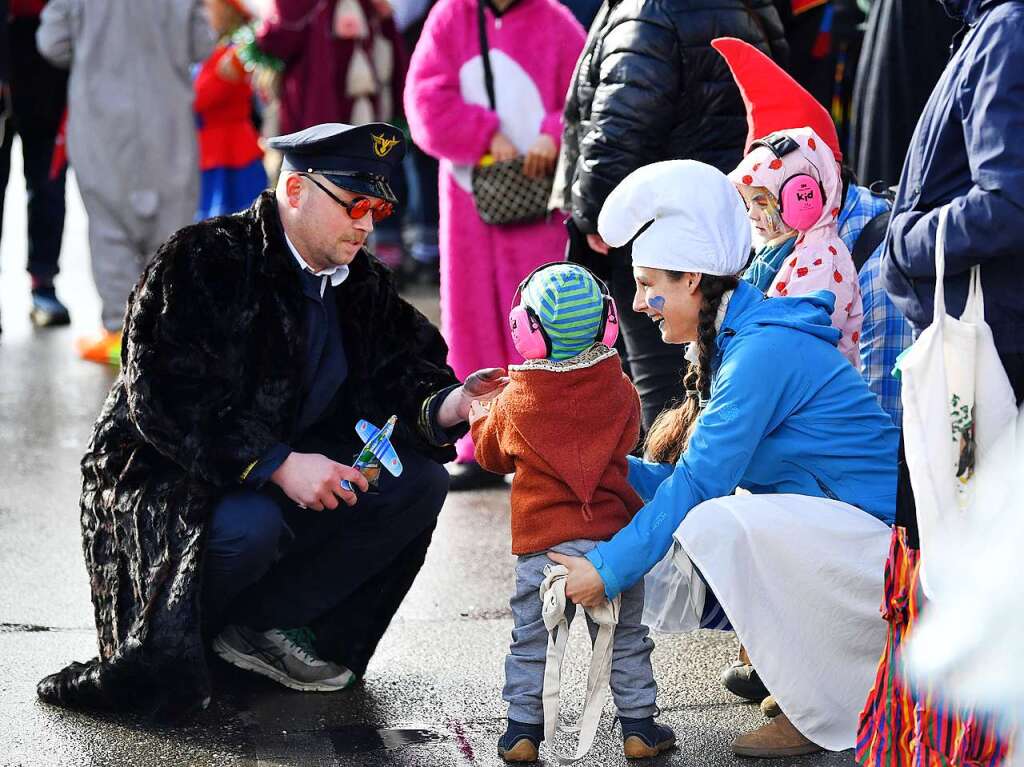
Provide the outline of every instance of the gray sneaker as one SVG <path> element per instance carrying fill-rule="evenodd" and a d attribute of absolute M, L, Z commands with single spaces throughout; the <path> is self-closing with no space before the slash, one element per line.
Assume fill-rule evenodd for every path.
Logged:
<path fill-rule="evenodd" d="M 318 658 L 312 645 L 313 633 L 306 629 L 256 631 L 237 625 L 232 625 L 225 628 L 213 642 L 213 650 L 220 658 L 237 667 L 266 676 L 285 686 L 295 690 L 326 692 L 343 690 L 355 683 L 356 677 L 348 668 Z"/>

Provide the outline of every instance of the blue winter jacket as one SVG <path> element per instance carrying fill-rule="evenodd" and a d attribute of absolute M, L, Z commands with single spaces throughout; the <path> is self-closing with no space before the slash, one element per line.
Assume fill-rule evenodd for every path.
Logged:
<path fill-rule="evenodd" d="M 952 203 L 946 238 L 946 272 L 945 287 L 947 311 L 959 316 L 965 304 L 970 266 L 981 264 L 987 317 L 999 352 L 1024 352 L 1024 76 L 1024 2 L 1020 0 L 940 0 L 949 12 L 967 22 L 962 40 L 925 106 L 908 151 L 894 208 L 881 269 L 886 290 L 918 333 L 932 322 L 934 282 L 934 247 L 940 206 Z"/>
<path fill-rule="evenodd" d="M 830 325 L 835 295 L 823 290 L 796 298 L 767 298 L 752 285 L 741 281 L 733 294 L 717 339 L 710 399 L 695 428 L 688 447 L 675 466 L 630 459 L 630 482 L 647 503 L 626 527 L 587 555 L 602 577 L 609 599 L 634 584 L 668 552 L 674 531 L 692 508 L 706 500 L 732 494 L 738 486 L 755 493 L 790 493 L 843 500 L 890 524 L 895 514 L 898 432 L 858 372 L 837 349 L 840 332 Z"/>

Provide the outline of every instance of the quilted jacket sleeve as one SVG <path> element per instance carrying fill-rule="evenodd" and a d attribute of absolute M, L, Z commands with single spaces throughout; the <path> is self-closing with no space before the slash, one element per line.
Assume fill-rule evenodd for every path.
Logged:
<path fill-rule="evenodd" d="M 672 20 L 658 2 L 647 2 L 636 16 L 613 23 L 603 41 L 600 53 L 599 79 L 593 99 L 588 133 L 581 135 L 576 176 L 572 189 L 572 214 L 577 227 L 584 233 L 596 233 L 598 215 L 606 197 L 629 173 L 661 156 L 672 129 L 683 76 L 678 37 Z"/>

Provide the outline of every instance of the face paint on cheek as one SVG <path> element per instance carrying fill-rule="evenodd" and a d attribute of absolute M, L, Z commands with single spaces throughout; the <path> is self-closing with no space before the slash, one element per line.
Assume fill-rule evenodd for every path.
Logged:
<path fill-rule="evenodd" d="M 764 222 L 767 233 L 772 235 L 781 233 L 785 229 L 781 217 L 781 212 L 775 199 L 770 197 L 766 201 L 763 208 L 764 214 Z"/>
<path fill-rule="evenodd" d="M 658 295 L 650 298 L 647 303 L 649 307 L 660 313 L 663 313 L 666 302 L 664 297 Z"/>

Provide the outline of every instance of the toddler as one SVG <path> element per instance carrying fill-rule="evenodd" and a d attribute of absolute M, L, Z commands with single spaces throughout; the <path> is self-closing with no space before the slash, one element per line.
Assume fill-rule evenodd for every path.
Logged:
<path fill-rule="evenodd" d="M 517 555 L 516 588 L 511 604 L 515 626 L 505 669 L 504 699 L 509 705 L 507 730 L 498 743 L 499 755 L 507 762 L 535 761 L 544 735 L 543 693 L 548 636 L 539 595 L 550 551 L 580 557 L 627 525 L 643 502 L 629 484 L 626 458 L 639 439 L 640 407 L 638 394 L 623 372 L 617 351 L 611 348 L 617 332 L 617 315 L 606 287 L 580 265 L 559 263 L 540 267 L 519 284 L 520 303 L 510 313 L 513 340 L 526 363 L 509 367 L 510 385 L 487 406 L 475 402 L 471 416 L 476 461 L 486 470 L 501 474 L 515 472 L 511 494 L 512 552 Z M 610 685 L 622 727 L 626 757 L 651 757 L 671 747 L 676 740 L 671 730 L 654 722 L 656 690 L 650 659 L 653 644 L 641 619 L 644 601 L 643 580 L 622 594 L 612 653 Z M 571 622 L 575 605 L 566 603 L 566 618 Z M 598 630 L 588 614 L 592 640 Z"/>

